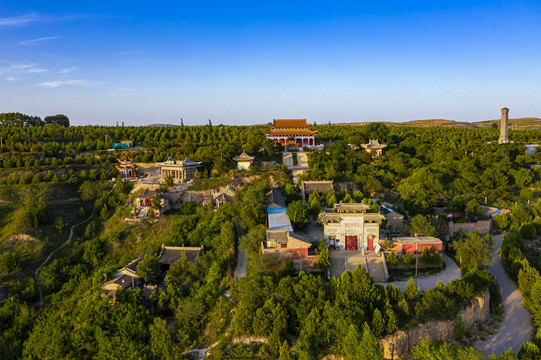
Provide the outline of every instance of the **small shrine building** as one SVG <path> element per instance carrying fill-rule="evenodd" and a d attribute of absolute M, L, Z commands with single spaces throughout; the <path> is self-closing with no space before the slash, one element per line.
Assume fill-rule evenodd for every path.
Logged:
<path fill-rule="evenodd" d="M 331 209 L 327 209 L 320 213 L 318 217 L 324 226 L 324 235 L 330 247 L 341 250 L 374 250 L 379 240 L 379 227 L 385 216 L 379 213 L 369 213 L 370 206 L 362 203 L 338 203 Z"/>
<path fill-rule="evenodd" d="M 180 182 L 184 183 L 189 181 L 195 178 L 195 173 L 197 169 L 201 164 L 200 162 L 191 161 L 187 156 L 184 161 L 176 161 L 173 157 L 169 157 L 167 161 L 162 163 L 156 163 L 161 167 L 160 173 L 162 178 L 167 178 L 165 177 L 171 176 L 175 182 Z"/>
<path fill-rule="evenodd" d="M 115 166 L 118 169 L 119 173 L 119 177 L 122 179 L 132 179 L 136 177 L 136 173 L 137 165 L 133 163 L 133 161 L 129 155 L 127 152 L 122 158 L 121 158 L 117 160 L 121 163 Z"/>
<path fill-rule="evenodd" d="M 366 144 L 361 144 L 361 145 L 368 153 L 372 154 L 373 157 L 378 157 L 382 155 L 383 149 L 387 147 L 387 145 L 385 144 L 380 144 L 378 140 L 379 139 L 370 139 L 368 143 Z"/>
<path fill-rule="evenodd" d="M 233 158 L 233 160 L 237 162 L 237 166 L 239 170 L 247 170 L 252 165 L 255 158 L 255 157 L 248 155 L 244 150 L 240 155 Z"/>
<path fill-rule="evenodd" d="M 306 119 L 273 119 L 273 123 L 268 123 L 270 130 L 265 133 L 266 138 L 274 142 L 275 144 L 280 143 L 285 147 L 294 148 L 301 148 L 304 146 L 315 146 L 315 136 L 318 131 L 312 131 L 309 129 L 313 124 L 307 124 Z"/>

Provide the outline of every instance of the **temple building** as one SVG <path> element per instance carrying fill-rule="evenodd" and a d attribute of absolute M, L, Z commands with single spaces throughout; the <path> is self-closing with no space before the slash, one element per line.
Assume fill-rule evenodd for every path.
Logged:
<path fill-rule="evenodd" d="M 312 244 L 304 240 L 288 230 L 266 230 L 266 241 L 262 242 L 261 247 L 263 254 L 272 253 L 279 253 L 283 256 L 290 259 L 308 259 L 308 251 Z"/>
<path fill-rule="evenodd" d="M 371 206 L 361 203 L 339 203 L 334 205 L 333 209 L 327 210 L 319 214 L 319 218 L 324 226 L 324 235 L 328 242 L 329 247 L 341 250 L 373 250 L 379 239 L 379 229 L 381 222 L 385 219 L 384 215 L 377 213 L 367 213 Z"/>
<path fill-rule="evenodd" d="M 173 157 L 169 157 L 167 161 L 162 163 L 157 163 L 161 168 L 161 177 L 164 178 L 171 176 L 175 182 L 179 182 L 184 183 L 189 181 L 195 178 L 195 173 L 197 169 L 201 164 L 201 162 L 195 162 L 186 157 L 184 161 L 176 161 Z"/>
<path fill-rule="evenodd" d="M 380 144 L 378 140 L 376 139 L 370 139 L 368 144 L 361 144 L 361 145 L 368 153 L 372 154 L 373 157 L 378 157 L 382 155 L 383 149 L 388 146 L 385 144 Z"/>
<path fill-rule="evenodd" d="M 273 119 L 273 124 L 269 123 L 270 130 L 265 133 L 266 138 L 273 141 L 275 144 L 280 143 L 285 147 L 294 148 L 301 148 L 304 146 L 315 146 L 315 136 L 318 131 L 312 131 L 309 129 L 312 124 L 307 124 L 306 119 Z"/>
<path fill-rule="evenodd" d="M 133 161 L 129 155 L 127 152 L 122 158 L 121 158 L 117 160 L 121 163 L 115 166 L 118 169 L 119 173 L 119 177 L 122 179 L 132 179 L 136 177 L 136 173 L 137 165 L 133 163 Z"/>
<path fill-rule="evenodd" d="M 237 166 L 239 170 L 247 170 L 252 165 L 255 158 L 255 157 L 249 155 L 243 150 L 242 154 L 233 158 L 234 161 L 237 162 Z"/>
<path fill-rule="evenodd" d="M 310 195 L 315 191 L 321 196 L 326 190 L 330 190 L 334 191 L 333 180 L 329 181 L 302 181 L 300 189 L 301 189 L 302 200 L 307 201 Z"/>

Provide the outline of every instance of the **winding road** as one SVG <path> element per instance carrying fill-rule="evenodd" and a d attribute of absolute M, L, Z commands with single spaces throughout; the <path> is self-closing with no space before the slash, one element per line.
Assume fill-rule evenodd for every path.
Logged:
<path fill-rule="evenodd" d="M 495 334 L 484 341 L 480 341 L 476 343 L 476 347 L 481 350 L 487 355 L 494 353 L 498 355 L 508 351 L 511 347 L 516 355 L 524 343 L 532 339 L 534 331 L 531 321 L 531 315 L 522 305 L 523 301 L 523 297 L 515 283 L 504 270 L 499 252 L 502 242 L 502 235 L 498 235 L 494 237 L 496 244 L 496 249 L 493 254 L 494 264 L 489 267 L 489 272 L 495 277 L 497 282 L 501 289 L 501 294 L 504 307 L 504 318 L 500 326 Z"/>

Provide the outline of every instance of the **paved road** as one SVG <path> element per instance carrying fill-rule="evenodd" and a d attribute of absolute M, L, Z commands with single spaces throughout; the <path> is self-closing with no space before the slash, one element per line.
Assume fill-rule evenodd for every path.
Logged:
<path fill-rule="evenodd" d="M 234 276 L 237 277 L 246 277 L 247 263 L 247 257 L 245 253 L 241 250 L 239 248 L 239 251 L 237 261 L 237 265 L 234 272 Z"/>
<path fill-rule="evenodd" d="M 309 169 L 308 161 L 308 157 L 306 153 L 302 152 L 297 152 L 297 161 L 298 165 L 296 166 L 293 165 L 293 158 L 292 153 L 286 152 L 283 155 L 283 162 L 292 172 L 293 181 L 294 185 L 298 185 L 298 175 Z"/>
<path fill-rule="evenodd" d="M 446 265 L 444 270 L 435 274 L 420 274 L 418 279 L 417 284 L 421 290 L 424 290 L 435 287 L 438 281 L 442 280 L 445 284 L 452 280 L 458 279 L 461 277 L 461 273 L 460 269 L 453 259 L 443 253 L 442 256 L 444 260 Z M 392 286 L 398 287 L 402 290 L 404 290 L 409 278 L 403 280 L 390 282 L 394 285 Z"/>
<path fill-rule="evenodd" d="M 234 276 L 237 277 L 246 277 L 247 265 L 247 255 L 239 248 L 238 250 L 237 263 L 236 267 L 234 271 Z M 241 223 L 236 223 L 238 237 L 240 238 L 246 235 L 246 233 L 240 224 Z"/>
<path fill-rule="evenodd" d="M 494 237 L 496 244 L 496 249 L 493 254 L 494 264 L 489 267 L 489 271 L 496 279 L 501 289 L 501 293 L 505 312 L 503 321 L 500 327 L 494 335 L 484 341 L 480 341 L 476 343 L 476 347 L 483 351 L 488 355 L 494 353 L 499 355 L 512 348 L 516 355 L 523 344 L 532 338 L 534 331 L 531 322 L 531 316 L 529 312 L 522 307 L 523 297 L 520 291 L 514 282 L 505 271 L 501 262 L 499 251 L 502 241 L 502 235 L 498 235 Z"/>

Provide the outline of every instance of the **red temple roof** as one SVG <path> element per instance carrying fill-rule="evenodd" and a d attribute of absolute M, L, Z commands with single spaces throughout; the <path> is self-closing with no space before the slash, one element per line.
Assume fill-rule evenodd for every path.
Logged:
<path fill-rule="evenodd" d="M 317 133 L 317 131 L 305 130 L 273 130 L 273 129 L 265 133 L 265 135 L 284 136 L 293 135 L 291 136 L 298 135 L 313 135 Z"/>
<path fill-rule="evenodd" d="M 123 162 L 131 162 L 133 161 L 127 152 L 122 158 L 118 159 L 118 161 Z"/>
<path fill-rule="evenodd" d="M 271 129 L 276 128 L 307 128 L 311 126 L 311 124 L 307 124 L 306 119 L 273 119 L 273 123 L 271 125 L 269 122 L 269 126 Z"/>

